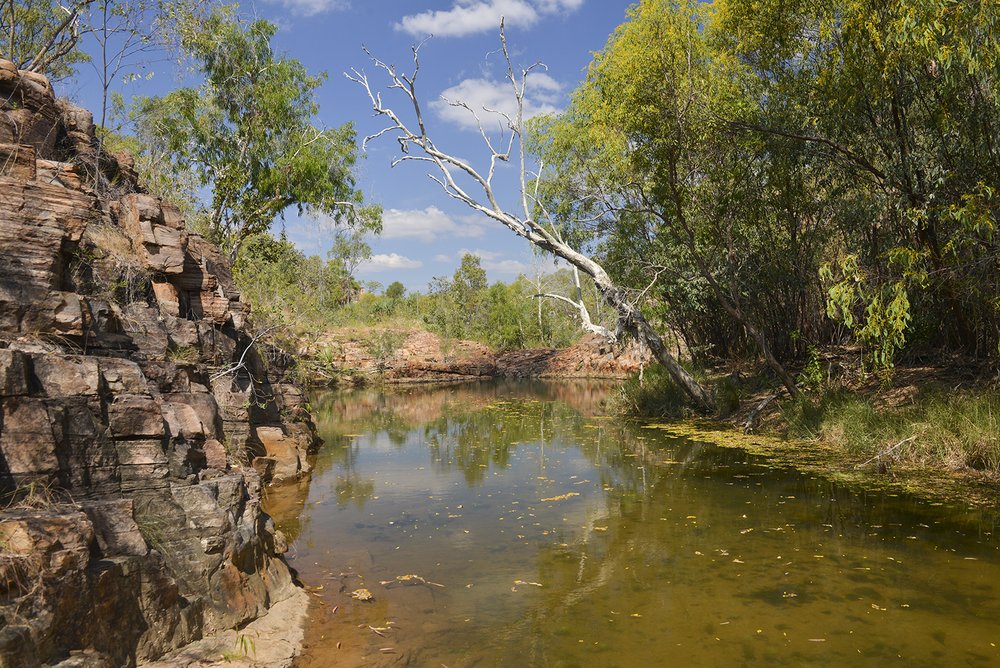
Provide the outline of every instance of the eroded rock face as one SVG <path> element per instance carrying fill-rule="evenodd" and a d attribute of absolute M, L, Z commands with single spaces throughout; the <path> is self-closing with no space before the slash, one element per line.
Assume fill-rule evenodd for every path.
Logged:
<path fill-rule="evenodd" d="M 281 557 L 286 542 L 260 508 L 261 487 L 273 477 L 293 478 L 307 471 L 316 440 L 300 392 L 282 376 L 292 360 L 272 354 L 267 365 L 245 330 L 249 307 L 241 301 L 224 258 L 203 238 L 187 232 L 177 209 L 136 189 L 129 166 L 96 154 L 91 114 L 56 99 L 47 81 L 0 59 L 0 496 L 15 503 L 0 513 L 0 666 L 56 665 L 121 666 L 147 662 L 213 631 L 233 628 L 259 617 L 294 590 L 290 572 Z M 87 187 L 86 169 L 99 170 L 125 196 L 102 196 Z"/>

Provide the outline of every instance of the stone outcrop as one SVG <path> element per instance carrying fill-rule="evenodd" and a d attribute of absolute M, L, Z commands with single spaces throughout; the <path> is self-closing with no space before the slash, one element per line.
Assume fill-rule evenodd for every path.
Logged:
<path fill-rule="evenodd" d="M 316 441 L 301 392 L 285 376 L 293 360 L 256 343 L 247 322 L 250 307 L 241 301 L 224 257 L 203 238 L 186 230 L 179 210 L 141 191 L 127 162 L 99 154 L 91 114 L 55 98 L 49 82 L 0 59 L 0 494 L 6 508 L 0 512 L 0 666 L 127 666 L 150 661 L 217 630 L 238 628 L 295 592 L 290 572 L 281 555 L 287 543 L 260 508 L 262 485 L 277 477 L 293 478 L 307 472 Z"/>
<path fill-rule="evenodd" d="M 484 345 L 469 341 L 445 341 L 435 334 L 425 331 L 375 331 L 341 330 L 331 332 L 303 353 L 313 359 L 318 372 L 318 380 L 363 380 L 377 377 L 391 383 L 433 382 L 473 380 L 494 377 L 527 378 L 624 378 L 653 363 L 652 356 L 633 342 L 620 346 L 592 334 L 586 335 L 567 349 L 531 349 L 496 353 Z"/>

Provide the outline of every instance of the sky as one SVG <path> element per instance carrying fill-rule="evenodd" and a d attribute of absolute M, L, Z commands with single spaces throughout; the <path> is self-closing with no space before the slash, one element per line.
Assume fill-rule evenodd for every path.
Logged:
<path fill-rule="evenodd" d="M 282 54 L 300 60 L 311 73 L 325 71 L 329 76 L 318 92 L 318 124 L 333 127 L 352 121 L 360 139 L 383 128 L 384 121 L 374 117 L 366 91 L 344 75 L 354 69 L 367 74 L 374 87 L 387 82 L 362 49 L 367 48 L 374 56 L 405 71 L 412 69 L 411 47 L 426 40 L 420 49 L 421 67 L 417 88 L 431 136 L 439 147 L 482 167 L 488 156 L 472 115 L 445 103 L 442 98 L 467 102 L 473 109 L 509 107 L 513 98 L 503 80 L 505 68 L 499 49 L 498 26 L 504 16 L 508 43 L 516 67 L 544 63 L 530 79 L 525 111 L 530 114 L 557 112 L 566 106 L 569 94 L 584 78 L 593 53 L 603 48 L 614 29 L 624 20 L 630 0 L 259 0 L 241 3 L 241 12 L 270 20 L 280 27 L 272 45 Z M 536 258 L 527 242 L 448 197 L 428 176 L 428 164 L 411 161 L 391 168 L 393 158 L 399 157 L 399 145 L 389 135 L 370 143 L 357 168 L 358 184 L 368 200 L 384 208 L 383 235 L 369 240 L 374 256 L 359 268 L 357 278 L 386 285 L 400 280 L 409 290 L 425 291 L 432 277 L 453 275 L 464 252 L 478 254 L 490 280 L 512 281 L 519 274 L 555 268 L 550 260 Z M 322 219 L 290 213 L 272 229 L 277 233 L 283 228 L 291 240 L 307 254 L 325 255 L 334 233 Z M 498 176 L 502 204 L 513 209 L 519 201 L 512 165 Z M 134 83 L 124 89 L 126 96 L 170 86 L 170 73 L 156 73 L 151 81 Z M 406 101 L 385 92 L 385 101 L 403 112 Z M 77 97 L 86 98 L 85 77 L 77 82 Z M 93 109 L 94 101 L 81 100 Z"/>

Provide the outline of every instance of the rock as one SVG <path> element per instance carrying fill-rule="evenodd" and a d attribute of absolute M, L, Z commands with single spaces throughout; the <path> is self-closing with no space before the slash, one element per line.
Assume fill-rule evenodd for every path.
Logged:
<path fill-rule="evenodd" d="M 119 440 L 126 439 L 160 437 L 165 435 L 165 425 L 159 402 L 148 396 L 126 395 L 116 395 L 108 407 L 108 424 L 112 437 Z"/>
<path fill-rule="evenodd" d="M 34 181 L 37 175 L 36 158 L 36 152 L 33 146 L 7 143 L 1 143 L 0 148 L 0 175 L 7 176 L 26 181 Z M 0 140 L 11 141 L 15 138 L 12 132 L 8 132 L 5 136 L 0 136 Z"/>
<path fill-rule="evenodd" d="M 180 296 L 176 289 L 172 284 L 164 282 L 160 283 L 154 281 L 152 288 L 159 306 L 161 313 L 168 314 L 174 316 L 180 316 Z"/>
<path fill-rule="evenodd" d="M 258 426 L 253 431 L 253 436 L 261 445 L 267 457 L 274 460 L 274 465 L 271 473 L 274 480 L 295 479 L 302 470 L 302 463 L 300 443 L 296 438 L 286 435 L 281 427 L 265 426 Z"/>
<path fill-rule="evenodd" d="M 114 201 L 101 200 L 87 182 L 97 169 L 120 189 L 135 185 L 133 165 L 95 152 L 93 118 L 87 111 L 55 98 L 48 80 L 0 61 L 0 493 L 43 508 L 0 507 L 0 665 L 117 666 L 142 664 L 204 636 L 253 621 L 295 589 L 281 554 L 288 546 L 260 510 L 262 472 L 269 477 L 279 465 L 276 458 L 257 458 L 254 469 L 229 468 L 229 462 L 253 458 L 246 441 L 260 426 L 270 447 L 282 453 L 282 473 L 293 477 L 308 469 L 307 455 L 315 441 L 302 395 L 283 378 L 292 358 L 280 356 L 267 366 L 243 328 L 250 307 L 240 299 L 226 259 L 201 236 L 187 234 L 179 209 L 142 192 L 132 192 Z M 233 363 L 247 348 L 248 372 L 213 379 L 213 370 Z"/>
<path fill-rule="evenodd" d="M 47 406 L 42 398 L 6 398 L 2 405 L 2 431 L 0 431 L 0 452 L 2 452 L 6 470 L 0 472 L 12 475 L 16 480 L 29 476 L 54 476 L 59 470 L 56 438 Z"/>
<path fill-rule="evenodd" d="M 207 467 L 212 469 L 225 470 L 228 466 L 228 456 L 224 446 L 221 442 L 211 437 L 204 442 L 203 449 Z"/>
<path fill-rule="evenodd" d="M 121 226 L 132 240 L 135 249 L 143 255 L 145 264 L 154 271 L 170 274 L 179 274 L 184 271 L 187 242 L 187 235 L 184 231 L 162 224 L 164 219 L 161 205 L 158 199 L 148 195 L 132 194 L 125 196 L 119 203 L 119 217 Z"/>
<path fill-rule="evenodd" d="M 6 349 L 0 349 L 0 398 L 4 397 L 23 396 L 28 394 L 28 363 L 29 357 L 21 351 Z"/>
<path fill-rule="evenodd" d="M 50 397 L 97 396 L 100 390 L 101 376 L 97 359 L 84 357 L 53 355 L 35 355 L 33 359 L 33 372 L 44 393 Z"/>
<path fill-rule="evenodd" d="M 130 499 L 91 501 L 83 504 L 83 509 L 93 525 L 98 545 L 102 556 L 106 557 L 123 554 L 141 557 L 148 553 L 148 547 L 134 518 L 134 502 Z"/>

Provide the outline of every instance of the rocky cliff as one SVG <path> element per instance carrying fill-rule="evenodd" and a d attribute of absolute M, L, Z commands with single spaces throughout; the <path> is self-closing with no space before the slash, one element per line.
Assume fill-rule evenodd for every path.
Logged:
<path fill-rule="evenodd" d="M 299 476 L 316 441 L 300 391 L 286 378 L 291 360 L 256 343 L 247 322 L 249 307 L 241 301 L 225 261 L 208 241 L 186 230 L 177 208 L 141 192 L 126 160 L 99 154 L 91 114 L 55 97 L 47 79 L 0 63 L 0 508 L 0 666 L 123 666 L 149 661 L 216 630 L 241 627 L 296 590 L 282 555 L 286 542 L 260 508 L 262 488 L 271 478 Z"/>

